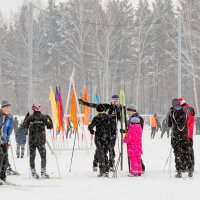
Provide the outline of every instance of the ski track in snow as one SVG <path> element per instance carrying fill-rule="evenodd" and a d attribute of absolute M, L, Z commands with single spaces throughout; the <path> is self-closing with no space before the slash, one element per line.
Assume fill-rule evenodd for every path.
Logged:
<path fill-rule="evenodd" d="M 58 173 L 55 156 L 51 154 L 47 146 L 47 171 L 52 177 L 52 179 L 46 180 L 34 180 L 29 178 L 29 171 L 28 158 L 20 159 L 15 159 L 17 170 L 21 175 L 19 176 L 8 176 L 7 180 L 20 186 L 0 186 L 0 195 L 1 199 L 5 198 L 8 200 L 18 199 L 23 200 L 42 200 L 46 199 L 51 200 L 74 200 L 78 199 L 95 200 L 109 199 L 122 200 L 122 199 L 131 200 L 135 199 L 142 200 L 200 200 L 200 194 L 198 190 L 200 183 L 200 136 L 194 136 L 195 166 L 195 171 L 193 179 L 189 179 L 185 173 L 182 179 L 174 178 L 175 172 L 174 157 L 172 153 L 171 172 L 171 178 L 170 176 L 169 163 L 168 163 L 164 172 L 163 169 L 170 151 L 170 141 L 165 135 L 163 139 L 160 139 L 160 132 L 157 133 L 154 140 L 150 139 L 150 131 L 148 127 L 143 132 L 143 148 L 144 154 L 142 157 L 146 167 L 146 173 L 140 177 L 128 177 L 127 154 L 124 152 L 124 171 L 122 172 L 118 171 L 118 178 L 112 178 L 113 172 L 110 173 L 110 178 L 97 178 L 97 173 L 92 171 L 92 162 L 95 148 L 86 152 L 86 150 L 75 150 L 71 173 L 69 172 L 69 168 L 71 156 L 71 151 L 58 151 L 57 155 L 62 177 L 62 179 L 58 179 Z M 37 152 L 36 164 L 38 173 L 40 173 L 40 158 Z M 9 151 L 9 159 L 13 169 L 14 168 L 10 150 Z M 118 158 L 118 145 L 116 142 L 116 162 Z M 16 149 L 14 139 L 12 138 L 14 154 Z M 124 145 L 124 150 L 126 152 L 126 146 Z M 73 137 L 70 142 L 73 143 Z"/>

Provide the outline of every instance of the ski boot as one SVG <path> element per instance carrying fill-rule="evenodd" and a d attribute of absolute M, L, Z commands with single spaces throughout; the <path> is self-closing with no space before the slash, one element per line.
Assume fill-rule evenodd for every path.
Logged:
<path fill-rule="evenodd" d="M 10 167 L 8 167 L 6 171 L 6 174 L 9 175 L 21 175 L 16 171 L 15 171 Z"/>
<path fill-rule="evenodd" d="M 97 176 L 98 177 L 105 177 L 105 173 L 100 172 Z"/>
<path fill-rule="evenodd" d="M 97 172 L 98 168 L 97 170 L 97 167 L 93 167 L 93 172 Z"/>
<path fill-rule="evenodd" d="M 49 179 L 50 178 L 48 174 L 47 174 L 45 169 L 42 169 L 41 172 L 41 178 L 44 179 Z"/>
<path fill-rule="evenodd" d="M 32 177 L 35 179 L 39 179 L 39 175 L 37 174 L 35 169 L 31 169 Z"/>
<path fill-rule="evenodd" d="M 188 173 L 188 177 L 192 178 L 193 176 L 193 170 L 189 170 Z"/>
<path fill-rule="evenodd" d="M 114 167 L 110 167 L 109 171 L 112 172 L 116 171 L 115 170 Z"/>
<path fill-rule="evenodd" d="M 3 185 L 5 185 L 5 180 L 4 179 L 0 179 L 0 186 Z"/>
<path fill-rule="evenodd" d="M 181 171 L 177 171 L 177 174 L 174 176 L 177 178 L 181 178 L 182 176 L 182 175 Z"/>
<path fill-rule="evenodd" d="M 107 172 L 104 174 L 105 175 L 103 176 L 108 178 L 109 176 L 109 172 Z"/>

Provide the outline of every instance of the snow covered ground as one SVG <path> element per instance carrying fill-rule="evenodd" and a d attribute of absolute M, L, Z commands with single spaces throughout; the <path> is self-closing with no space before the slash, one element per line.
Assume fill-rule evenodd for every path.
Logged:
<path fill-rule="evenodd" d="M 34 180 L 29 178 L 29 173 L 28 158 L 20 159 L 15 158 L 17 169 L 21 174 L 20 176 L 8 176 L 8 181 L 21 185 L 20 187 L 10 186 L 4 186 L 0 187 L 0 199 L 6 198 L 6 200 L 20 199 L 21 200 L 41 200 L 45 199 L 52 200 L 62 200 L 83 199 L 90 200 L 109 199 L 120 200 L 124 199 L 151 200 L 200 200 L 200 192 L 198 192 L 200 181 L 200 136 L 195 136 L 194 141 L 195 158 L 196 160 L 195 171 L 193 179 L 186 178 L 182 179 L 175 179 L 174 157 L 172 154 L 171 175 L 170 179 L 169 164 L 167 166 L 165 171 L 163 171 L 164 166 L 170 151 L 170 141 L 165 135 L 163 139 L 160 139 L 160 132 L 158 132 L 154 140 L 150 139 L 150 130 L 146 127 L 143 134 L 143 149 L 144 151 L 143 160 L 146 166 L 146 173 L 141 177 L 128 177 L 127 157 L 124 153 L 125 161 L 124 172 L 118 172 L 118 178 L 97 178 L 97 173 L 92 172 L 92 165 L 94 149 L 88 151 L 82 150 L 81 151 L 75 150 L 73 163 L 71 172 L 69 172 L 69 168 L 71 156 L 71 150 L 57 152 L 58 160 L 62 175 L 62 179 L 53 178 L 49 180 Z M 48 149 L 48 161 L 47 172 L 53 177 L 58 177 L 58 174 L 55 157 Z M 40 164 L 40 159 L 38 154 L 37 156 L 36 163 L 39 174 Z M 10 161 L 13 168 L 13 163 L 10 150 Z M 117 158 L 118 156 L 118 148 L 116 148 Z M 15 147 L 13 143 L 13 149 L 15 152 Z M 15 141 L 13 137 L 11 141 Z"/>

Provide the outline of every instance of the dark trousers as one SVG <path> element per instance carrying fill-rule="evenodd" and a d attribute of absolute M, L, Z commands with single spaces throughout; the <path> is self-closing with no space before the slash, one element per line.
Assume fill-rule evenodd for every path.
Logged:
<path fill-rule="evenodd" d="M 19 156 L 23 157 L 24 156 L 25 148 L 25 144 L 17 144 L 17 150 L 16 151 L 17 157 L 21 157 Z"/>
<path fill-rule="evenodd" d="M 38 149 L 41 159 L 41 170 L 44 171 L 46 170 L 46 149 L 45 145 L 40 145 L 38 146 L 30 146 L 30 165 L 31 169 L 35 169 L 35 161 L 36 153 L 36 149 Z"/>
<path fill-rule="evenodd" d="M 151 134 L 151 138 L 154 139 L 156 131 L 156 128 L 152 128 L 154 127 L 150 128 L 152 129 Z"/>
<path fill-rule="evenodd" d="M 97 151 L 96 151 L 98 158 L 100 173 L 104 173 L 109 171 L 109 169 L 108 156 L 107 156 L 109 148 L 108 144 L 102 143 L 97 142 L 96 145 Z"/>
<path fill-rule="evenodd" d="M 113 138 L 112 138 L 109 144 L 108 150 L 109 152 L 109 167 L 112 168 L 113 168 L 115 163 L 115 159 L 116 153 L 115 155 L 115 151 L 114 147 L 115 149 L 116 140 L 116 136 Z M 93 163 L 93 167 L 97 167 L 98 165 L 98 161 L 99 163 L 98 158 L 98 149 L 95 150 L 95 151 Z"/>
<path fill-rule="evenodd" d="M 161 136 L 162 139 L 165 133 L 166 131 L 167 133 L 167 138 L 169 138 L 170 134 L 170 129 L 168 128 L 163 128 Z"/>
<path fill-rule="evenodd" d="M 189 149 L 190 151 L 191 159 L 192 165 L 191 169 L 194 173 L 195 159 L 194 154 L 193 143 L 193 139 L 190 139 Z"/>
<path fill-rule="evenodd" d="M 177 171 L 183 171 L 192 170 L 192 165 L 193 167 L 192 160 L 192 151 L 190 149 L 189 142 L 188 144 L 188 139 L 186 140 L 179 140 L 173 139 L 172 142 L 172 146 L 174 150 L 175 162 L 175 166 Z"/>
<path fill-rule="evenodd" d="M 0 179 L 5 180 L 6 178 L 6 172 L 8 165 L 8 150 L 6 145 L 4 144 L 2 145 L 0 145 Z"/>

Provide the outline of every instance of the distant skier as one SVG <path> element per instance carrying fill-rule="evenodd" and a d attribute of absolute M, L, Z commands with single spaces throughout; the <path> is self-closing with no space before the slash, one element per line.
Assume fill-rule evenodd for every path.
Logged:
<path fill-rule="evenodd" d="M 186 102 L 183 98 L 179 98 L 180 104 L 183 109 L 187 112 L 188 116 L 188 136 L 190 143 L 189 143 L 192 159 L 191 157 L 192 161 L 192 172 L 189 173 L 192 173 L 194 172 L 195 159 L 194 157 L 193 142 L 194 128 L 195 120 L 195 111 L 193 107 L 186 103 Z"/>
<path fill-rule="evenodd" d="M 22 158 L 24 157 L 25 147 L 27 134 L 27 130 L 23 128 L 23 122 L 18 129 L 16 135 L 17 148 L 16 155 L 17 153 L 17 158 Z"/>
<path fill-rule="evenodd" d="M 200 116 L 197 116 L 195 121 L 196 131 L 196 135 L 200 135 Z"/>
<path fill-rule="evenodd" d="M 161 137 L 162 139 L 164 135 L 166 131 L 167 133 L 167 138 L 169 138 L 170 134 L 170 128 L 168 126 L 166 118 L 164 120 L 163 118 L 162 125 L 162 130 Z"/>
<path fill-rule="evenodd" d="M 107 156 L 109 149 L 110 144 L 113 133 L 114 125 L 115 127 L 113 120 L 110 115 L 107 114 L 106 115 L 104 106 L 102 104 L 98 104 L 96 107 L 97 112 L 98 112 L 97 116 L 94 117 L 91 123 L 88 127 L 90 133 L 95 135 L 95 138 L 96 152 L 98 159 L 99 166 L 100 172 L 99 177 L 108 177 L 109 169 L 108 157 Z M 94 126 L 96 129 L 96 131 L 94 131 Z"/>
<path fill-rule="evenodd" d="M 154 139 L 155 138 L 155 134 L 157 130 L 158 126 L 158 123 L 157 116 L 155 113 L 153 117 L 152 115 L 151 122 L 151 139 Z"/>
<path fill-rule="evenodd" d="M 41 177 L 44 178 L 49 178 L 49 176 L 46 172 L 46 148 L 45 146 L 46 142 L 46 138 L 45 127 L 46 125 L 47 129 L 51 129 L 53 128 L 53 124 L 51 118 L 47 115 L 42 114 L 41 111 L 41 106 L 38 104 L 33 104 L 32 108 L 33 112 L 33 114 L 29 116 L 27 115 L 24 122 L 23 127 L 29 130 L 29 141 L 30 161 L 30 165 L 32 176 L 37 179 L 39 178 L 39 175 L 36 173 L 35 166 L 36 148 L 39 152 L 41 157 Z"/>
<path fill-rule="evenodd" d="M 16 116 L 13 121 L 13 128 L 15 136 L 16 139 L 16 134 L 19 126 L 19 122 Z"/>
<path fill-rule="evenodd" d="M 10 110 L 11 105 L 7 100 L 3 100 L 1 104 L 0 117 L 0 184 L 2 184 L 6 182 L 6 171 L 8 167 L 8 153 L 9 139 L 12 132 L 13 124 L 13 118 L 11 114 L 11 108 Z"/>
<path fill-rule="evenodd" d="M 115 158 L 115 147 L 117 135 L 117 124 L 119 119 L 120 121 L 121 112 L 120 114 L 119 96 L 117 95 L 113 95 L 111 101 L 111 103 L 109 104 L 106 103 L 102 104 L 104 109 L 104 112 L 107 112 L 112 118 L 114 122 L 115 127 L 114 125 L 112 132 L 112 136 L 110 144 L 109 153 L 109 161 L 110 171 L 112 171 L 114 170 Z M 79 99 L 79 103 L 82 105 L 87 106 L 92 108 L 96 108 L 98 104 L 85 102 L 81 99 Z M 98 164 L 98 155 L 97 157 L 95 152 L 95 154 L 93 164 L 93 169 L 95 172 Z"/>
<path fill-rule="evenodd" d="M 189 171 L 188 174 L 189 177 L 192 177 L 193 174 L 192 169 L 192 164 L 190 146 L 189 147 L 190 142 L 188 136 L 188 128 L 187 123 L 188 125 L 188 119 L 187 112 L 182 108 L 178 99 L 174 99 L 172 102 L 172 107 L 169 113 L 168 114 L 168 127 L 172 127 L 171 142 L 172 148 L 174 149 L 175 161 L 175 165 L 177 173 L 175 176 L 177 178 L 181 178 L 182 176 L 182 172 L 184 172 L 187 170 Z"/>
<path fill-rule="evenodd" d="M 128 127 L 128 131 L 126 136 L 124 139 L 124 143 L 127 143 L 128 151 L 128 155 L 130 159 L 130 175 L 128 176 L 141 176 L 142 172 L 141 156 L 143 152 L 142 151 L 142 128 L 140 124 L 140 119 L 137 117 L 132 117 L 130 120 L 129 126 Z"/>

